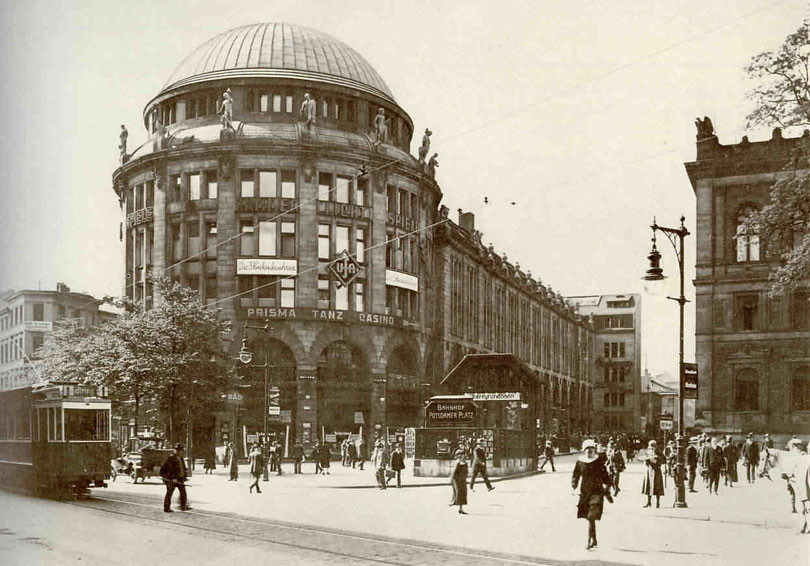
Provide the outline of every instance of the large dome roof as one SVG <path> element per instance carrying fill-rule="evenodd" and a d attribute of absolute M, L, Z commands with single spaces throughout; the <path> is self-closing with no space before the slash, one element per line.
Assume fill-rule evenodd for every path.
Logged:
<path fill-rule="evenodd" d="M 393 94 L 380 76 L 362 56 L 344 43 L 322 32 L 304 27 L 282 23 L 264 23 L 239 27 L 215 36 L 193 51 L 177 68 L 169 78 L 161 92 L 195 83 L 232 78 L 264 77 L 269 78 L 294 78 L 330 83 L 359 89 L 393 101 Z"/>

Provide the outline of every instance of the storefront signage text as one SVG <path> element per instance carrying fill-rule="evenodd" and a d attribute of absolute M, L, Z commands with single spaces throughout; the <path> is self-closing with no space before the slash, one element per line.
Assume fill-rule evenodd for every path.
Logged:
<path fill-rule="evenodd" d="M 450 424 L 455 425 L 472 422 L 475 418 L 476 414 L 476 406 L 470 401 L 431 401 L 427 406 L 425 410 L 427 426 L 444 425 Z"/>
<path fill-rule="evenodd" d="M 402 327 L 405 321 L 401 318 L 378 313 L 370 313 L 322 309 L 284 308 L 262 307 L 251 307 L 244 310 L 244 318 L 253 319 L 313 320 L 367 324 L 394 327 Z"/>
<path fill-rule="evenodd" d="M 128 229 L 138 225 L 153 221 L 153 207 L 146 207 L 128 214 L 126 220 Z"/>
<path fill-rule="evenodd" d="M 472 393 L 471 395 L 474 401 L 517 401 L 521 400 L 521 394 L 518 392 L 495 392 L 491 393 Z"/>
<path fill-rule="evenodd" d="M 293 259 L 250 258 L 237 258 L 237 275 L 293 275 L 297 274 L 297 260 Z"/>
<path fill-rule="evenodd" d="M 390 225 L 401 228 L 408 231 L 413 231 L 418 228 L 418 224 L 417 219 L 402 215 L 391 213 L 389 213 L 387 219 L 387 224 Z"/>
<path fill-rule="evenodd" d="M 238 211 L 243 212 L 255 211 L 280 212 L 290 211 L 296 208 L 297 204 L 296 199 L 282 198 L 245 198 L 239 200 L 237 207 Z"/>
<path fill-rule="evenodd" d="M 340 203 L 328 201 L 318 201 L 318 213 L 348 218 L 365 219 L 371 219 L 371 209 L 351 204 Z"/>
<path fill-rule="evenodd" d="M 398 287 L 413 291 L 418 293 L 419 283 L 418 277 L 397 271 L 388 269 L 386 271 L 386 285 Z"/>

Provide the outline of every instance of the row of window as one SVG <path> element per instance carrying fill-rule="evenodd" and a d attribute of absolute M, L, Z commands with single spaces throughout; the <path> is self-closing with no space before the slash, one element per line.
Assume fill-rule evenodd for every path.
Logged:
<path fill-rule="evenodd" d="M 0 363 L 7 363 L 23 359 L 24 357 L 24 333 L 22 332 L 7 338 L 2 341 L 2 345 L 0 345 Z M 32 333 L 32 336 L 38 334 L 40 333 Z"/>
<path fill-rule="evenodd" d="M 760 315 L 760 298 L 758 294 L 740 294 L 734 296 L 733 328 L 737 331 L 753 331 L 762 329 L 762 321 Z M 792 316 L 791 327 L 799 330 L 810 329 L 810 291 L 798 291 L 793 294 L 790 311 Z M 720 317 L 717 322 L 722 323 Z"/>
<path fill-rule="evenodd" d="M 19 305 L 12 308 L 11 309 L 8 314 L 0 318 L 0 330 L 5 330 L 21 324 L 24 320 L 24 316 L 23 305 Z"/>
<path fill-rule="evenodd" d="M 594 319 L 595 325 L 597 330 L 606 329 L 630 329 L 634 328 L 634 314 L 625 314 L 623 315 L 611 315 L 603 316 L 605 315 L 595 316 Z"/>
<path fill-rule="evenodd" d="M 605 359 L 618 359 L 625 358 L 625 342 L 605 342 L 603 345 L 603 351 Z"/>
<path fill-rule="evenodd" d="M 626 380 L 628 372 L 628 367 L 622 365 L 618 366 L 614 365 L 606 365 L 604 368 L 604 380 L 606 384 L 624 384 Z"/>
<path fill-rule="evenodd" d="M 735 377 L 733 406 L 735 411 L 760 411 L 759 394 L 759 376 L 756 370 L 749 368 L 745 368 L 738 371 Z M 791 378 L 791 392 L 790 409 L 796 411 L 810 411 L 810 366 L 799 366 L 794 368 Z"/>
<path fill-rule="evenodd" d="M 608 407 L 619 408 L 625 406 L 625 393 L 621 392 L 605 392 L 604 395 L 604 407 Z"/>
<path fill-rule="evenodd" d="M 126 196 L 126 212 L 129 214 L 141 209 L 154 206 L 154 181 L 151 180 L 128 188 Z"/>

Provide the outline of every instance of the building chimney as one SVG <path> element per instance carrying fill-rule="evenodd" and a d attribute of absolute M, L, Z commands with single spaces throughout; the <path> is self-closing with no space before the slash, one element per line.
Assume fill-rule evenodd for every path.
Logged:
<path fill-rule="evenodd" d="M 471 234 L 473 234 L 475 230 L 474 227 L 474 214 L 470 212 L 464 213 L 459 213 L 459 226 L 463 229 Z"/>

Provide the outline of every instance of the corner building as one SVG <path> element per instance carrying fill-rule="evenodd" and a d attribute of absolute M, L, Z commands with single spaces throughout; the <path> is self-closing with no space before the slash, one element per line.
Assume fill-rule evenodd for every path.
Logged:
<path fill-rule="evenodd" d="M 435 258 L 432 225 L 440 220 L 441 189 L 410 153 L 414 123 L 376 71 L 354 49 L 323 33 L 299 26 L 273 23 L 240 27 L 218 35 L 190 53 L 142 112 L 149 140 L 130 152 L 124 151 L 112 181 L 125 215 L 125 295 L 150 305 L 154 295 L 147 273 L 163 273 L 198 290 L 208 304 L 221 309 L 223 318 L 235 321 L 230 352 L 236 358 L 244 326 L 255 368 L 246 371 L 253 386 L 227 396 L 234 403 L 204 426 L 214 444 L 238 439 L 242 431 L 262 431 L 264 371 L 270 384 L 279 388 L 279 414 L 270 417 L 272 431 L 290 430 L 291 437 L 308 445 L 323 434 L 343 433 L 409 426 L 421 424 L 423 403 L 441 377 L 426 369 L 427 351 L 435 351 L 435 293 L 429 281 Z M 343 251 L 356 259 L 358 269 L 348 268 L 349 284 L 341 284 L 335 268 Z M 227 89 L 233 102 L 230 128 L 220 122 L 221 109 Z M 378 140 L 373 119 L 382 108 L 388 125 L 385 139 Z M 307 94 L 314 102 L 314 122 L 310 124 L 300 110 Z"/>

